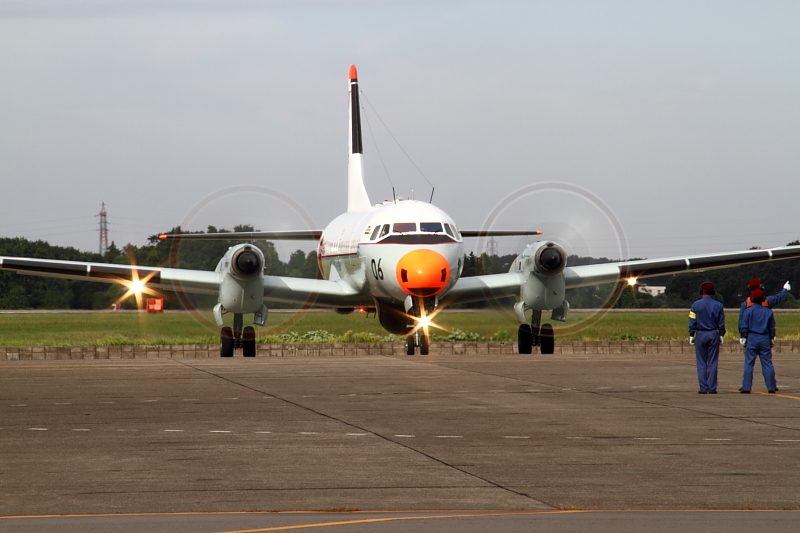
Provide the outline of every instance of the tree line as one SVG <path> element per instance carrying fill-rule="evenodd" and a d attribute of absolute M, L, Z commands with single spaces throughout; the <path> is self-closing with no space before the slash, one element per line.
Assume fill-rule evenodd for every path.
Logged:
<path fill-rule="evenodd" d="M 757 277 L 763 281 L 767 294 L 777 293 L 788 279 L 793 282 L 792 292 L 779 307 L 800 309 L 800 258 L 782 261 L 645 279 L 649 285 L 666 286 L 666 299 L 658 299 L 629 287 L 607 284 L 567 290 L 567 298 L 572 308 L 596 308 L 611 305 L 616 308 L 688 308 L 698 297 L 699 285 L 706 281 L 714 283 L 717 289 L 717 298 L 728 307 L 738 308 L 741 301 L 748 296 L 746 285 L 751 278 Z M 0 238 L 0 255 L 49 259 L 147 266 L 163 266 L 201 270 L 213 270 L 228 248 L 238 242 L 222 240 L 185 240 L 176 245 L 152 235 L 143 246 L 127 245 L 121 248 L 112 242 L 105 254 L 80 251 L 74 248 L 55 246 L 43 241 L 31 241 L 21 238 Z M 0 309 L 107 309 L 124 295 L 125 289 L 120 285 L 20 275 L 2 271 L 0 275 Z M 299 249 L 292 253 L 287 262 L 281 261 L 272 241 L 253 241 L 265 256 L 265 274 L 307 278 L 320 278 L 316 251 L 306 253 Z M 486 254 L 476 255 L 472 252 L 464 256 L 462 277 L 507 272 L 516 255 L 492 256 Z M 606 258 L 569 256 L 567 265 L 571 266 L 611 262 Z M 211 307 L 216 301 L 216 297 L 189 295 L 188 299 L 194 306 L 202 308 Z M 181 308 L 183 304 L 173 295 L 167 294 L 165 305 L 169 308 Z M 255 230 L 251 225 L 236 225 L 233 232 L 250 232 Z M 122 307 L 135 308 L 135 300 L 131 298 L 121 303 Z M 225 229 L 208 226 L 207 233 L 229 232 Z M 487 303 L 477 302 L 462 307 L 485 307 Z M 164 233 L 182 233 L 181 227 L 176 227 Z M 287 304 L 270 303 L 270 307 L 292 307 Z M 800 245 L 800 240 L 787 245 Z"/>

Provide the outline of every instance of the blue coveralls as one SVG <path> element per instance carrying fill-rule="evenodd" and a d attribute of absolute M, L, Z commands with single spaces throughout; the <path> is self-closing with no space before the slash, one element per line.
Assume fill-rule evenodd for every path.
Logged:
<path fill-rule="evenodd" d="M 784 299 L 788 292 L 786 289 L 783 289 L 776 294 L 766 297 L 765 301 L 767 305 L 770 309 L 773 308 L 777 305 Z M 745 310 L 749 307 L 753 305 L 763 305 L 761 304 L 752 304 L 749 296 L 742 303 L 740 307 L 739 320 L 738 328 L 741 332 L 742 326 L 742 321 Z"/>
<path fill-rule="evenodd" d="M 775 371 L 772 362 L 772 356 L 770 341 L 775 336 L 776 326 L 772 310 L 766 306 L 755 304 L 745 310 L 742 316 L 742 326 L 739 334 L 747 340 L 744 353 L 745 357 L 742 391 L 751 391 L 754 366 L 756 357 L 760 359 L 763 377 L 768 390 L 775 391 L 776 387 Z"/>
<path fill-rule="evenodd" d="M 705 296 L 693 303 L 689 315 L 689 335 L 695 337 L 695 346 L 698 380 L 701 394 L 717 391 L 717 376 L 719 353 L 720 337 L 725 335 L 725 322 L 723 304 L 710 296 Z"/>

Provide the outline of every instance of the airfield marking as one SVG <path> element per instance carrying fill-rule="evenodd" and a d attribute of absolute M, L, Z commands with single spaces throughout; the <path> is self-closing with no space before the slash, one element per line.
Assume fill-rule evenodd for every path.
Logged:
<path fill-rule="evenodd" d="M 526 516 L 542 514 L 556 514 L 583 513 L 588 511 L 564 510 L 566 511 L 542 511 L 520 512 L 492 513 L 481 513 L 423 516 L 399 517 L 393 517 L 351 520 L 332 522 L 313 523 L 242 530 L 231 530 L 217 533 L 260 533 L 274 531 L 282 531 L 322 527 L 362 524 L 397 521 L 414 520 L 422 520 L 462 518 L 496 517 L 507 516 Z"/>
<path fill-rule="evenodd" d="M 252 434 L 269 434 L 278 437 L 295 434 L 307 436 L 319 435 L 334 436 L 369 436 L 369 433 L 324 433 L 307 431 L 294 433 L 276 433 L 269 431 L 253 431 Z M 529 440 L 534 437 L 526 435 L 496 435 L 490 438 Z M 248 434 L 250 432 L 239 432 L 232 430 L 207 430 L 207 434 L 219 434 L 242 435 Z M 567 436 L 563 438 L 576 441 L 602 439 L 602 436 Z M 462 435 L 429 435 L 428 438 L 457 439 L 470 438 Z M 661 437 L 628 437 L 629 440 L 642 441 L 656 441 L 665 440 Z M 163 429 L 156 432 L 185 433 L 188 435 L 199 434 L 194 432 L 181 429 Z M 706 442 L 733 442 L 732 438 L 702 438 Z M 99 428 L 72 428 L 68 431 L 81 432 L 91 432 Z M 773 439 L 773 442 L 784 443 L 800 442 L 800 439 Z M 395 438 L 417 438 L 419 435 L 405 434 L 395 434 Z M 139 429 L 129 429 L 117 428 L 116 432 L 139 432 Z M 30 427 L 28 431 L 50 431 L 50 428 L 38 428 Z"/>
<path fill-rule="evenodd" d="M 777 394 L 779 393 L 769 394 L 768 392 L 762 391 L 752 391 L 752 393 L 756 394 L 786 398 L 791 399 L 800 400 L 800 397 L 787 395 L 785 394 Z"/>

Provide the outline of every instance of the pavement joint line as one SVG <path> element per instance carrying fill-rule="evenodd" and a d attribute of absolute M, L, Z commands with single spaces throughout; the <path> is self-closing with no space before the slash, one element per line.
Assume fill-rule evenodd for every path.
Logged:
<path fill-rule="evenodd" d="M 533 497 L 529 494 L 519 491 L 478 475 L 465 469 L 449 463 L 429 453 L 392 439 L 384 435 L 356 425 L 347 421 L 279 396 L 271 395 L 279 400 L 296 407 L 333 421 L 376 436 L 388 442 L 405 448 L 445 467 L 459 472 L 467 476 L 481 481 L 495 488 L 527 498 L 532 501 L 554 508 L 557 506 Z M 173 362 L 186 367 L 206 374 L 259 394 L 270 394 L 264 391 L 215 373 L 209 370 L 195 366 L 186 361 L 174 359 Z M 397 357 L 381 356 L 381 358 L 399 360 Z M 422 394 L 430 394 L 430 392 L 422 392 Z"/>

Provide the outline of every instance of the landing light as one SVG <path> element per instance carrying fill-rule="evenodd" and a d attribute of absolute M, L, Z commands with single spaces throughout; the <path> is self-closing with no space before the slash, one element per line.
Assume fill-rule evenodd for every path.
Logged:
<path fill-rule="evenodd" d="M 637 284 L 637 279 L 634 277 L 630 277 L 632 278 L 628 278 L 627 281 L 628 285 L 633 286 Z"/>
<path fill-rule="evenodd" d="M 410 318 L 414 320 L 414 326 L 410 333 L 412 335 L 418 331 L 422 330 L 424 335 L 427 337 L 429 336 L 429 328 L 433 327 L 444 331 L 448 331 L 446 328 L 434 322 L 433 320 L 440 311 L 440 309 L 434 310 L 431 314 L 427 314 L 423 308 L 421 311 L 421 316 L 417 317 L 410 315 L 406 315 Z"/>
<path fill-rule="evenodd" d="M 133 280 L 128 287 L 129 291 L 135 295 L 141 294 L 144 290 L 145 286 L 143 282 L 139 280 Z"/>
<path fill-rule="evenodd" d="M 144 278 L 140 279 L 136 270 L 132 270 L 132 280 L 120 279 L 118 282 L 128 290 L 114 303 L 118 306 L 121 302 L 132 296 L 136 299 L 138 309 L 142 309 L 142 293 L 159 297 L 164 297 L 159 292 L 145 286 L 156 273 L 156 272 L 151 273 Z"/>

